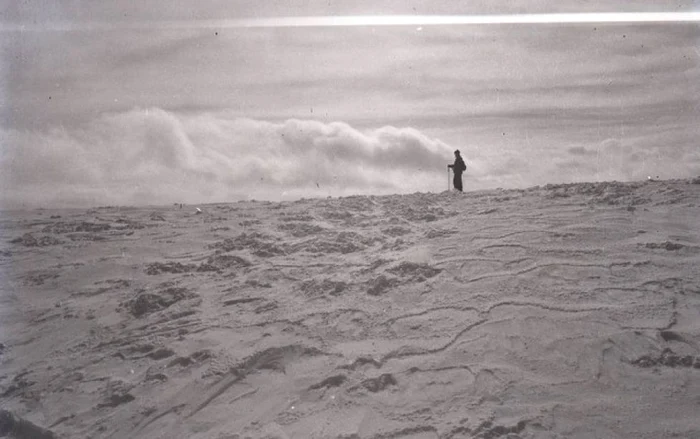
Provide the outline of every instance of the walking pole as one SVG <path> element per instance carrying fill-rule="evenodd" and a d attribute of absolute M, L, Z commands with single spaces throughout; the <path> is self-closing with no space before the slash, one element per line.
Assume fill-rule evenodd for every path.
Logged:
<path fill-rule="evenodd" d="M 447 169 L 447 190 L 449 193 L 450 189 L 450 168 L 448 164 Z"/>

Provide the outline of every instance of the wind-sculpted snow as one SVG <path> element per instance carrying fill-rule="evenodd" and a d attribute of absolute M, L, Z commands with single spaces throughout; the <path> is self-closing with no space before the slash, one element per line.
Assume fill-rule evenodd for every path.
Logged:
<path fill-rule="evenodd" d="M 261 202 L 172 207 L 6 212 L 1 217 L 0 400 L 4 408 L 63 437 L 138 438 L 310 438 L 328 439 L 440 438 L 649 438 L 700 437 L 696 398 L 700 391 L 700 231 L 700 185 L 687 181 L 550 185 L 522 190 L 312 199 L 283 203 Z"/>

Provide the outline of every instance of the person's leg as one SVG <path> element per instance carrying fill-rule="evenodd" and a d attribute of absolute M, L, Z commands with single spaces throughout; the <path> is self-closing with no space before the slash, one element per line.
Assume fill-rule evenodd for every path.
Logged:
<path fill-rule="evenodd" d="M 454 178 L 454 186 L 457 190 L 461 191 L 463 190 L 462 183 L 461 173 L 455 173 Z"/>

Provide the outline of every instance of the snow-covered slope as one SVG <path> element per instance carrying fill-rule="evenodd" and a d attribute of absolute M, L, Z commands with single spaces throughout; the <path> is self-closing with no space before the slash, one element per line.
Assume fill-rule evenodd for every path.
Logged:
<path fill-rule="evenodd" d="M 700 184 L 696 181 L 651 181 L 647 182 L 556 185 L 520 190 L 303 200 L 286 203 L 252 202 L 202 206 L 3 212 L 0 224 L 0 405 L 67 438 L 445 438 L 641 438 L 700 437 L 700 222 Z"/>

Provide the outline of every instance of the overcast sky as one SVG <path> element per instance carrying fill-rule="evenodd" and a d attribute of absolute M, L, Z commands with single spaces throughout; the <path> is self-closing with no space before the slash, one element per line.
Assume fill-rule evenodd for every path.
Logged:
<path fill-rule="evenodd" d="M 0 1 L 0 206 L 33 206 L 199 203 L 247 198 L 280 200 L 314 196 L 442 191 L 447 188 L 446 166 L 460 148 L 466 161 L 465 189 L 520 187 L 559 182 L 642 179 L 647 177 L 680 178 L 700 175 L 700 23 L 381 26 L 248 28 L 225 24 L 227 19 L 383 14 L 423 15 L 446 14 L 509 14 L 567 12 L 699 12 L 698 2 L 584 1 L 577 2 L 515 1 L 496 7 L 491 2 L 387 1 L 164 1 Z"/>

